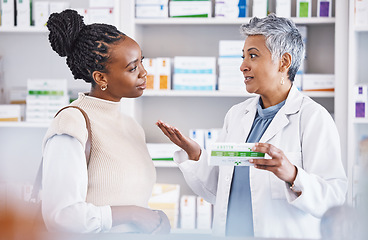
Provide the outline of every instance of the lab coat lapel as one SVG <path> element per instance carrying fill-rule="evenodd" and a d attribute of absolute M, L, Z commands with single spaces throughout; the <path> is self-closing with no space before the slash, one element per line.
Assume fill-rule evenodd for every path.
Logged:
<path fill-rule="evenodd" d="M 257 109 L 257 107 L 256 107 L 260 97 L 258 96 L 256 97 L 255 97 L 251 103 L 246 107 L 244 116 L 243 117 L 241 123 L 242 121 L 242 124 L 244 132 L 244 137 L 243 139 L 239 139 L 239 142 L 243 141 L 245 143 L 247 139 L 254 121 Z"/>
<path fill-rule="evenodd" d="M 272 121 L 260 140 L 260 142 L 267 142 L 272 138 L 279 132 L 289 124 L 289 120 L 288 115 L 294 114 L 298 112 L 302 103 L 303 96 L 302 95 L 297 89 L 295 86 L 292 86 L 289 93 L 284 106 L 280 109 Z"/>

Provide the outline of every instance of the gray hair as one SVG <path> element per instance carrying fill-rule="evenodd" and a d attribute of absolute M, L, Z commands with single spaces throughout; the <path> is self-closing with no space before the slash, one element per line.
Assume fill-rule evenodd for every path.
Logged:
<path fill-rule="evenodd" d="M 263 35 L 266 40 L 266 46 L 270 51 L 272 56 L 272 60 L 274 61 L 281 58 L 284 53 L 288 53 L 292 56 L 292 61 L 288 73 L 289 78 L 292 82 L 299 68 L 304 57 L 304 52 L 305 50 L 303 40 L 301 35 L 295 24 L 290 20 L 286 18 L 278 17 L 274 14 L 271 14 L 264 18 L 260 18 L 254 17 L 250 20 L 248 24 L 243 24 L 241 27 L 241 33 L 246 37 L 256 35 Z"/>

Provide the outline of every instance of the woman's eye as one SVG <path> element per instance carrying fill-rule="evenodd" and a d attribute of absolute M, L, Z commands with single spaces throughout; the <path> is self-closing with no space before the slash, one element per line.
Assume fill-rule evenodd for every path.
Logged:
<path fill-rule="evenodd" d="M 141 61 L 143 64 L 143 61 L 145 57 L 143 56 L 142 55 Z"/>
<path fill-rule="evenodd" d="M 243 56 L 240 57 L 244 60 L 246 58 Z"/>
<path fill-rule="evenodd" d="M 252 58 L 256 57 L 256 54 L 250 54 L 251 59 Z"/>
<path fill-rule="evenodd" d="M 137 68 L 137 66 L 136 66 L 129 71 L 134 72 Z"/>

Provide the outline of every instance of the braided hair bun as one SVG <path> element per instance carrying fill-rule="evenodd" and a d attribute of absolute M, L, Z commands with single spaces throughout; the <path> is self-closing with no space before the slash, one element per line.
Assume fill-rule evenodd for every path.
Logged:
<path fill-rule="evenodd" d="M 82 79 L 88 83 L 92 83 L 92 86 L 96 86 L 92 75 L 94 71 L 107 72 L 107 67 L 110 57 L 111 47 L 120 40 L 124 40 L 125 38 L 123 33 L 118 30 L 115 26 L 106 24 L 98 23 L 85 25 L 81 16 L 74 10 L 67 9 L 60 13 L 55 13 L 51 14 L 47 23 L 47 26 L 50 32 L 49 37 L 49 41 L 53 50 L 58 53 L 59 56 L 64 57 L 66 56 L 66 62 L 74 77 L 74 79 Z"/>
<path fill-rule="evenodd" d="M 49 18 L 47 23 L 47 27 L 50 32 L 49 37 L 49 41 L 53 50 L 59 54 L 59 56 L 63 57 L 68 56 L 72 52 L 74 43 L 77 38 L 80 31 L 85 25 L 83 21 L 83 17 L 78 14 L 75 10 L 68 9 L 60 13 L 53 13 Z"/>

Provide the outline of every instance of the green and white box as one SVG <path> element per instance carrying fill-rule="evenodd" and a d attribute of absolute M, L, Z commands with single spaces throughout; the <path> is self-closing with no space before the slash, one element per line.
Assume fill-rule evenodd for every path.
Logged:
<path fill-rule="evenodd" d="M 195 17 L 210 18 L 212 15 L 212 2 L 207 0 L 192 1 L 188 0 L 185 1 L 181 0 L 173 0 L 169 2 L 169 16 L 172 17 Z"/>
<path fill-rule="evenodd" d="M 220 166 L 224 165 L 245 166 L 253 166 L 253 164 L 248 162 L 251 159 L 265 159 L 265 153 L 255 152 L 251 150 L 255 143 L 215 143 L 210 145 L 207 150 L 210 157 L 209 161 L 209 165 Z"/>

